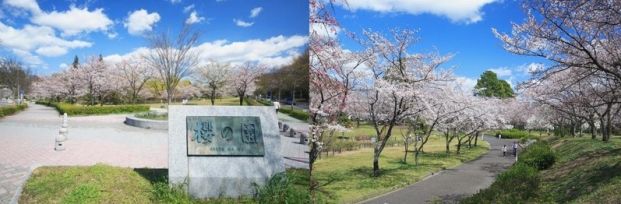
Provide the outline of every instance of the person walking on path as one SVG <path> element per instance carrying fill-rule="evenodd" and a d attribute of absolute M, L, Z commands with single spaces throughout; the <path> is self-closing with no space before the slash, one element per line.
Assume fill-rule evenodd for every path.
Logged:
<path fill-rule="evenodd" d="M 502 139 L 502 135 L 500 133 L 498 136 L 499 139 Z"/>
<path fill-rule="evenodd" d="M 507 149 L 507 145 L 505 145 L 507 144 L 503 145 L 502 149 L 503 155 L 503 157 L 506 156 Z"/>
<path fill-rule="evenodd" d="M 518 146 L 517 140 L 515 143 L 514 141 L 513 148 L 513 155 L 516 156 L 517 156 L 517 152 Z"/>

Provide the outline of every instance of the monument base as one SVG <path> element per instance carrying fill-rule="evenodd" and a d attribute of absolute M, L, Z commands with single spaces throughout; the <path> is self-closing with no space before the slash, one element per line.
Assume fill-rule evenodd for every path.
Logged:
<path fill-rule="evenodd" d="M 285 171 L 280 148 L 281 147 L 277 118 L 272 107 L 257 107 L 221 106 L 169 106 L 169 113 L 169 181 L 172 186 L 183 185 L 193 197 L 198 198 L 230 197 L 251 196 L 256 193 L 256 186 L 263 186 L 274 174 Z M 188 156 L 188 148 L 186 116 L 255 116 L 260 118 L 265 154 L 261 156 L 238 156 L 234 155 L 220 156 L 207 155 L 203 156 Z"/>

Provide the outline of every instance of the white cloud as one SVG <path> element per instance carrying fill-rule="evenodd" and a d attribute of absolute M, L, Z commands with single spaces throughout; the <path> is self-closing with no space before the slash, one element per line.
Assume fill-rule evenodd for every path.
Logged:
<path fill-rule="evenodd" d="M 540 70 L 544 69 L 544 65 L 540 63 L 531 63 L 519 66 L 518 65 L 518 70 L 522 72 L 522 73 L 526 75 L 530 75 L 530 74 Z"/>
<path fill-rule="evenodd" d="M 254 18 L 258 16 L 261 12 L 262 11 L 262 7 L 255 7 L 257 8 L 253 8 L 250 12 L 250 18 Z"/>
<path fill-rule="evenodd" d="M 311 23 L 309 27 L 311 33 L 315 33 L 319 36 L 325 38 L 334 38 L 341 32 L 341 28 L 337 26 L 331 26 L 323 24 L 317 23 Z"/>
<path fill-rule="evenodd" d="M 38 56 L 34 55 L 28 51 L 16 49 L 12 49 L 12 52 L 17 56 L 27 65 L 31 67 L 42 66 L 46 68 L 47 64 L 46 66 L 45 64 Z"/>
<path fill-rule="evenodd" d="M 65 69 L 69 66 L 65 63 L 61 63 L 58 67 L 61 69 Z"/>
<path fill-rule="evenodd" d="M 185 7 L 184 6 L 183 12 L 186 13 L 194 9 L 195 5 L 193 4 L 189 5 Z"/>
<path fill-rule="evenodd" d="M 78 8 L 72 5 L 71 5 L 69 10 L 61 12 L 57 11 L 53 11 L 48 13 L 44 12 L 38 14 L 34 14 L 31 20 L 35 24 L 47 26 L 59 29 L 63 32 L 63 35 L 72 36 L 84 32 L 86 33 L 96 31 L 105 31 L 109 29 L 114 22 L 108 18 L 101 7 L 90 12 L 87 8 Z"/>
<path fill-rule="evenodd" d="M 49 27 L 45 26 L 26 25 L 20 29 L 13 28 L 0 22 L 0 47 L 6 48 L 22 59 L 26 64 L 37 65 L 42 65 L 43 63 L 38 57 L 32 53 L 33 51 L 40 55 L 51 57 L 58 56 L 66 54 L 69 49 L 89 47 L 92 46 L 92 43 L 79 40 L 67 40 L 57 37 L 53 29 Z"/>
<path fill-rule="evenodd" d="M 501 68 L 489 69 L 487 70 L 492 71 L 497 74 L 498 77 L 501 78 L 508 77 L 512 75 L 512 70 L 506 67 L 499 67 Z"/>
<path fill-rule="evenodd" d="M 233 20 L 237 26 L 244 27 L 249 27 L 253 25 L 255 23 L 253 22 L 248 22 L 241 20 L 237 19 L 233 19 Z"/>
<path fill-rule="evenodd" d="M 305 46 L 308 40 L 307 36 L 292 36 L 288 37 L 282 36 L 276 36 L 271 38 L 262 40 L 258 39 L 234 42 L 229 42 L 225 40 L 219 40 L 203 43 L 193 48 L 193 50 L 199 53 L 200 64 L 206 64 L 214 60 L 225 63 L 230 63 L 234 65 L 246 62 L 256 62 L 274 67 L 281 66 L 289 63 L 300 54 L 298 51 Z M 104 61 L 111 63 L 119 62 L 124 59 L 128 59 L 132 57 L 138 57 L 149 52 L 149 48 L 141 47 L 129 53 L 123 54 L 115 54 L 104 57 Z"/>
<path fill-rule="evenodd" d="M 468 93 L 473 93 L 474 89 L 475 85 L 476 86 L 477 81 L 478 80 L 467 77 L 458 76 L 454 78 L 459 85 L 459 87 L 463 92 Z"/>
<path fill-rule="evenodd" d="M 357 0 L 353 1 L 348 1 L 346 4 L 340 1 L 336 2 L 345 8 L 353 11 L 360 10 L 369 10 L 384 13 L 391 13 L 395 12 L 400 13 L 407 13 L 415 15 L 426 13 L 446 17 L 453 22 L 457 22 L 474 23 L 482 20 L 483 12 L 481 11 L 482 7 L 498 0 L 417 0 Z"/>
<path fill-rule="evenodd" d="M 149 13 L 145 9 L 141 9 L 130 13 L 129 14 L 124 23 L 124 26 L 128 29 L 128 33 L 135 35 L 141 35 L 146 32 L 152 31 L 153 25 L 160 20 L 160 16 L 157 12 Z"/>
<path fill-rule="evenodd" d="M 289 37 L 278 36 L 263 40 L 256 39 L 252 40 L 236 42 L 229 42 L 222 40 L 203 43 L 195 48 L 201 53 L 201 60 L 206 62 L 210 59 L 214 59 L 225 62 L 238 63 L 242 63 L 246 61 L 253 61 L 269 65 L 278 66 L 288 63 L 293 58 L 300 54 L 297 52 L 292 52 L 306 45 L 308 39 L 304 36 L 296 36 L 298 35 Z"/>
<path fill-rule="evenodd" d="M 188 24 L 200 23 L 202 21 L 206 19 L 203 17 L 198 16 L 197 12 L 196 11 L 192 11 L 190 15 L 186 20 L 185 23 Z"/>
<path fill-rule="evenodd" d="M 107 34 L 106 32 L 106 36 L 110 39 L 113 39 L 117 37 L 118 35 L 118 33 L 114 32 L 108 32 Z"/>
<path fill-rule="evenodd" d="M 44 46 L 46 47 L 41 47 L 39 48 L 35 51 L 37 54 L 49 57 L 52 57 L 61 56 L 67 53 L 67 49 L 66 47 L 54 46 Z"/>
<path fill-rule="evenodd" d="M 180 0 L 168 0 L 171 2 L 169 3 L 176 4 L 181 2 L 181 0 Z"/>
<path fill-rule="evenodd" d="M 37 14 L 41 12 L 41 10 L 39 6 L 36 1 L 37 0 L 4 0 L 3 3 L 5 5 L 10 6 L 15 8 L 27 10 L 33 13 L 33 14 Z"/>

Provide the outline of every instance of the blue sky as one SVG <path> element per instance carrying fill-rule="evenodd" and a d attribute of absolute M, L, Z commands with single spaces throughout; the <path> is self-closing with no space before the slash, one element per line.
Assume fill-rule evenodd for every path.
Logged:
<path fill-rule="evenodd" d="M 505 32 L 511 32 L 511 22 L 522 23 L 525 16 L 518 1 L 510 0 L 499 1 L 493 0 L 418 1 L 410 0 L 397 0 L 391 1 L 369 0 L 367 1 L 349 1 L 347 6 L 339 4 L 335 7 L 336 16 L 343 29 L 360 35 L 364 29 L 388 33 L 392 28 L 405 28 L 418 30 L 419 42 L 414 45 L 411 52 L 430 52 L 437 49 L 441 54 L 454 54 L 454 56 L 444 67 L 453 68 L 455 74 L 469 86 L 473 86 L 480 74 L 486 70 L 493 70 L 503 79 L 508 80 L 513 86 L 528 78 L 527 69 L 545 62 L 540 59 L 514 55 L 503 50 L 501 41 L 496 38 L 492 32 L 492 28 Z M 361 47 L 340 31 L 339 36 L 345 48 L 355 50 Z"/>
<path fill-rule="evenodd" d="M 102 54 L 107 62 L 115 62 L 138 54 L 147 47 L 146 35 L 151 32 L 176 31 L 185 23 L 191 24 L 203 33 L 198 46 L 203 61 L 215 60 L 234 63 L 245 61 L 255 61 L 275 66 L 285 64 L 302 52 L 306 45 L 308 32 L 308 1 L 300 0 L 293 1 L 287 0 L 205 0 L 201 1 L 179 0 L 142 0 L 120 1 L 91 0 L 87 1 L 65 0 L 2 0 L 0 14 L 0 55 L 6 57 L 15 57 L 32 68 L 37 74 L 48 74 L 59 70 L 71 63 L 75 54 L 81 59 Z"/>

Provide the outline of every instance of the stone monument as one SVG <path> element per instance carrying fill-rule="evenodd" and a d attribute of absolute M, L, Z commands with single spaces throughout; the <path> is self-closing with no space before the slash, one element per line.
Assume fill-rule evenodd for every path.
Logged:
<path fill-rule="evenodd" d="M 252 196 L 255 192 L 255 185 L 263 186 L 274 174 L 285 171 L 280 148 L 280 139 L 276 114 L 273 107 L 265 106 L 176 106 L 169 106 L 168 120 L 169 130 L 169 180 L 171 185 L 183 185 L 193 197 L 200 198 Z"/>

